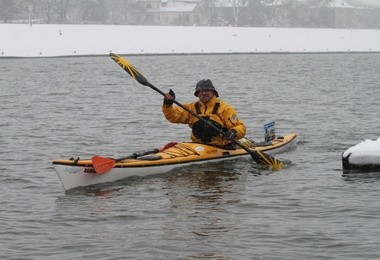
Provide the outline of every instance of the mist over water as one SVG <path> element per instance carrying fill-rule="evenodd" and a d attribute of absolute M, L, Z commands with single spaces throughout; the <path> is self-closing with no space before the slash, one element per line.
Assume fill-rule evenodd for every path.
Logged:
<path fill-rule="evenodd" d="M 189 128 L 185 125 L 173 125 L 166 121 L 161 112 L 162 96 L 149 88 L 139 84 L 108 57 L 25 59 L 0 59 L 0 141 L 1 145 L 0 184 L 1 188 L 0 259 L 79 259 L 194 259 L 360 259 L 376 259 L 380 258 L 379 199 L 380 179 L 367 176 L 352 178 L 342 176 L 341 153 L 365 139 L 379 139 L 380 95 L 380 54 L 267 54 L 261 55 L 224 55 L 136 56 L 126 57 L 153 84 L 164 92 L 174 89 L 178 102 L 183 103 L 193 100 L 194 86 L 198 80 L 208 78 L 212 80 L 221 97 L 235 106 L 248 128 L 247 136 L 258 141 L 263 139 L 263 124 L 275 120 L 277 135 L 298 132 L 298 147 L 275 157 L 292 161 L 290 166 L 279 172 L 274 173 L 259 169 L 250 159 L 184 168 L 158 177 L 128 179 L 107 185 L 64 192 L 51 163 L 53 159 L 75 157 L 88 158 L 95 154 L 116 157 L 161 146 L 169 142 L 189 140 Z"/>

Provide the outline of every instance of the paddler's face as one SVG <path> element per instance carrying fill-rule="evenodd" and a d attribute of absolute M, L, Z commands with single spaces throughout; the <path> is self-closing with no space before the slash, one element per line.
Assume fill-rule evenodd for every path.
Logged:
<path fill-rule="evenodd" d="M 210 100 L 211 100 L 214 95 L 214 91 L 212 90 L 202 90 L 198 92 L 197 95 L 200 101 L 205 104 Z"/>

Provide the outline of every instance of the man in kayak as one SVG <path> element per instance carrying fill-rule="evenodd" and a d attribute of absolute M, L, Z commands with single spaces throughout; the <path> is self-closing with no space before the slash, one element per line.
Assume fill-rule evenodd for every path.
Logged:
<path fill-rule="evenodd" d="M 182 105 L 206 120 L 225 133 L 222 135 L 208 124 L 199 119 L 180 107 L 173 105 L 175 94 L 172 90 L 165 94 L 162 110 L 164 115 L 169 122 L 187 124 L 192 128 L 191 139 L 194 142 L 198 142 L 225 148 L 230 149 L 234 149 L 234 144 L 231 140 L 237 140 L 243 138 L 246 133 L 246 128 L 243 122 L 239 118 L 235 109 L 229 104 L 218 98 L 219 95 L 210 79 L 200 80 L 196 85 L 194 95 L 200 100 L 188 103 Z"/>

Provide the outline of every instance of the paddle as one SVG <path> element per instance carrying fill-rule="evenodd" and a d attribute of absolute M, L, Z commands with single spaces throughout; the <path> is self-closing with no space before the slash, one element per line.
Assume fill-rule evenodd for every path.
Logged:
<path fill-rule="evenodd" d="M 92 164 L 94 168 L 96 173 L 101 174 L 103 174 L 109 171 L 113 168 L 116 163 L 127 159 L 135 159 L 141 156 L 154 153 L 160 152 L 165 150 L 177 144 L 176 142 L 170 142 L 163 147 L 161 148 L 157 148 L 153 150 L 140 153 L 141 152 L 134 153 L 128 156 L 115 159 L 106 157 L 98 156 L 96 155 L 92 157 Z"/>
<path fill-rule="evenodd" d="M 273 170 L 280 170 L 285 165 L 281 161 L 265 153 L 256 150 L 252 150 L 237 141 L 238 140 L 233 139 L 231 141 L 243 149 L 250 154 L 252 158 L 257 164 L 269 167 Z M 150 83 L 133 65 L 123 58 L 116 54 L 110 52 L 109 56 L 131 76 L 141 84 L 149 87 L 164 96 L 166 94 L 160 90 Z M 223 131 L 212 124 L 192 111 L 182 105 L 182 104 L 175 100 L 173 100 L 174 103 L 198 119 L 202 121 L 207 124 L 218 132 L 223 135 Z"/>

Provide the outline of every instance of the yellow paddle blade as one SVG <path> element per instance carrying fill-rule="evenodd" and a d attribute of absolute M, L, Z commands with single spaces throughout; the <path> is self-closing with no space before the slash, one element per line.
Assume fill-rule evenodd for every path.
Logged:
<path fill-rule="evenodd" d="M 284 164 L 282 162 L 275 158 L 265 153 L 258 151 L 256 151 L 256 155 L 257 154 L 259 158 L 257 161 L 263 165 L 267 165 L 268 166 L 274 171 L 281 170 L 284 166 Z"/>
<path fill-rule="evenodd" d="M 110 53 L 109 56 L 121 67 L 126 71 L 129 75 L 140 83 L 147 86 L 148 82 L 146 78 L 129 62 L 125 59 L 118 55 L 113 53 Z"/>
<path fill-rule="evenodd" d="M 280 170 L 284 167 L 284 163 L 273 157 L 263 152 L 257 150 L 253 150 L 249 148 L 252 146 L 252 142 L 248 139 L 239 139 L 239 145 L 251 154 L 252 158 L 257 164 L 262 165 L 268 167 L 272 170 L 275 171 Z"/>

